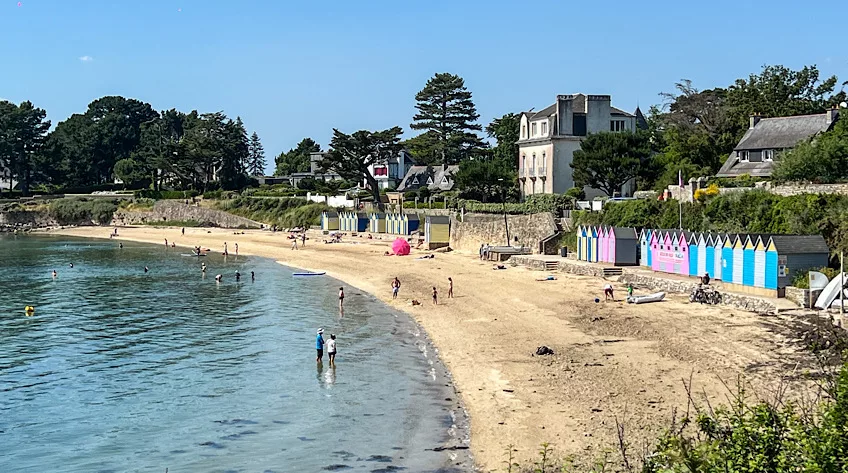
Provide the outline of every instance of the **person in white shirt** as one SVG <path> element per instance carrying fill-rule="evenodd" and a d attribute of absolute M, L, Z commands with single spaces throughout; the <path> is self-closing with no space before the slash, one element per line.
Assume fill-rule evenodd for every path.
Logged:
<path fill-rule="evenodd" d="M 335 363 L 336 349 L 336 336 L 333 334 L 331 334 L 330 339 L 326 343 L 327 350 L 329 358 L 329 362 L 332 367 Z"/>
<path fill-rule="evenodd" d="M 608 283 L 603 287 L 604 291 L 605 301 L 611 299 L 615 301 L 613 290 L 613 286 L 609 283 Z"/>

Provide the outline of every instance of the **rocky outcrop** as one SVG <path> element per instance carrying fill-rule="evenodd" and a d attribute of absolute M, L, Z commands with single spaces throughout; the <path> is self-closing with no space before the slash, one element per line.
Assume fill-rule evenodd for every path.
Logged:
<path fill-rule="evenodd" d="M 111 225 L 115 226 L 128 225 L 138 225 L 149 224 L 153 222 L 182 222 L 191 221 L 196 222 L 201 226 L 229 228 L 260 228 L 261 224 L 257 222 L 221 211 L 170 200 L 156 201 L 151 211 L 129 211 L 119 210 L 114 214 Z"/>

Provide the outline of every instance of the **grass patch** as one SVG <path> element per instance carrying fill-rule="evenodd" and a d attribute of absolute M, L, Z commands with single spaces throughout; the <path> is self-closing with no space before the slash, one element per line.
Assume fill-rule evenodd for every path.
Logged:
<path fill-rule="evenodd" d="M 214 203 L 214 208 L 270 225 L 276 225 L 283 228 L 306 227 L 320 224 L 320 216 L 322 212 L 335 209 L 323 203 L 315 203 L 298 198 L 287 198 L 273 199 L 241 197 Z"/>

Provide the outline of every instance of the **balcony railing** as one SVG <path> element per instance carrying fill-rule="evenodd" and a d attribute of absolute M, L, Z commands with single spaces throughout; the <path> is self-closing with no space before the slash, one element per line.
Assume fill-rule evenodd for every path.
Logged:
<path fill-rule="evenodd" d="M 539 167 L 538 170 L 538 175 L 541 177 L 545 178 L 546 176 L 546 167 Z"/>
<path fill-rule="evenodd" d="M 529 168 L 528 170 L 528 174 L 530 177 L 534 177 L 536 174 L 536 169 L 534 168 Z"/>

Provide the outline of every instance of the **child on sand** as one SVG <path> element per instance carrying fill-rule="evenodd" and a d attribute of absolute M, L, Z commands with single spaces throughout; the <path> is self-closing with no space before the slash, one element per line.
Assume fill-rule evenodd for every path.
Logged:
<path fill-rule="evenodd" d="M 434 305 L 437 305 L 437 301 L 438 295 L 437 288 L 434 286 L 432 289 L 432 300 Z"/>
<path fill-rule="evenodd" d="M 453 282 L 451 277 L 448 277 L 449 285 L 448 294 L 448 298 L 453 298 Z"/>
<path fill-rule="evenodd" d="M 603 289 L 604 291 L 605 301 L 610 300 L 615 301 L 613 290 L 613 286 L 609 283 L 606 283 Z"/>

